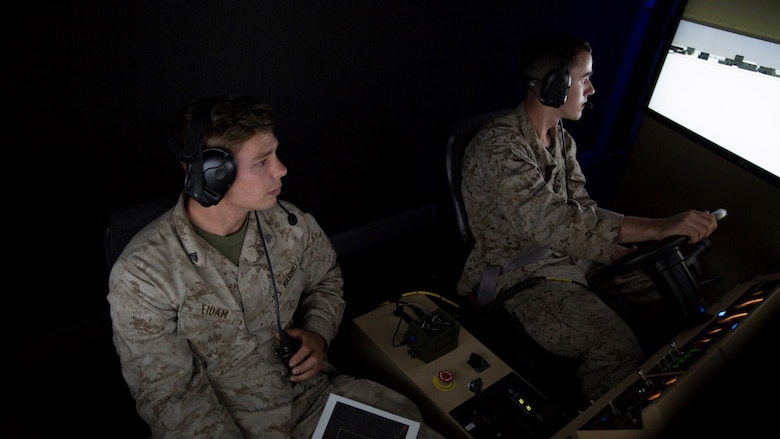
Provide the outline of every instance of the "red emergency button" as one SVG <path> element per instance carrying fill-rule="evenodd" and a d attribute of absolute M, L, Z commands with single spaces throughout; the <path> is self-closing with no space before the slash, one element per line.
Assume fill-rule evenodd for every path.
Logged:
<path fill-rule="evenodd" d="M 443 391 L 449 391 L 455 387 L 455 382 L 453 374 L 447 370 L 440 370 L 437 374 L 433 379 L 433 383 L 436 388 Z"/>

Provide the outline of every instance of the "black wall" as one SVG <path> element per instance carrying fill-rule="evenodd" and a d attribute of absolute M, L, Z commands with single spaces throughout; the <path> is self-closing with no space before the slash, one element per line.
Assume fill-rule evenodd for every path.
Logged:
<path fill-rule="evenodd" d="M 19 244 L 10 256 L 23 272 L 24 291 L 11 299 L 14 309 L 33 310 L 39 320 L 25 332 L 54 327 L 105 310 L 106 274 L 100 237 L 109 209 L 179 192 L 183 174 L 164 144 L 175 113 L 189 98 L 215 94 L 258 94 L 275 107 L 281 158 L 289 168 L 281 198 L 295 203 L 316 215 L 328 233 L 339 233 L 442 198 L 443 150 L 451 124 L 468 114 L 516 105 L 521 89 L 509 79 L 516 70 L 516 45 L 540 29 L 566 30 L 584 37 L 594 45 L 595 108 L 580 121 L 566 126 L 576 134 L 581 150 L 593 152 L 586 160 L 597 163 L 623 96 L 648 16 L 666 13 L 661 2 L 604 2 L 612 13 L 608 15 L 596 4 L 557 0 L 544 2 L 463 0 L 459 1 L 353 1 L 331 2 L 293 1 L 145 1 L 27 4 L 6 18 L 5 37 L 11 56 L 6 60 L 7 128 L 14 156 L 12 181 L 7 181 L 14 202 L 6 206 L 8 229 Z"/>

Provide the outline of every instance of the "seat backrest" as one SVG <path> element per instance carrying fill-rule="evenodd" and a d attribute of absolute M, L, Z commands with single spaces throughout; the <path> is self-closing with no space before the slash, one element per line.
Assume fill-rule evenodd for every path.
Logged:
<path fill-rule="evenodd" d="M 160 215 L 174 206 L 176 202 L 175 198 L 166 197 L 152 200 L 129 206 L 114 209 L 109 212 L 108 218 L 103 237 L 104 253 L 107 265 L 109 271 L 124 248 L 138 231 Z"/>
<path fill-rule="evenodd" d="M 446 173 L 451 201 L 453 208 L 461 245 L 465 251 L 469 251 L 473 245 L 474 239 L 469 226 L 461 189 L 462 173 L 462 164 L 465 148 L 484 125 L 495 118 L 510 113 L 515 108 L 507 108 L 499 110 L 472 115 L 461 120 L 455 124 L 447 142 L 445 156 Z"/>

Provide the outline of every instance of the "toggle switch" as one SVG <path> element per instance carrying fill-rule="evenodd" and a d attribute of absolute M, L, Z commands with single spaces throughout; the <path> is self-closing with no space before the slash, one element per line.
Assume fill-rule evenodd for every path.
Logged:
<path fill-rule="evenodd" d="M 472 352 L 467 362 L 476 372 L 480 373 L 489 368 L 491 364 L 487 360 L 480 355 Z"/>

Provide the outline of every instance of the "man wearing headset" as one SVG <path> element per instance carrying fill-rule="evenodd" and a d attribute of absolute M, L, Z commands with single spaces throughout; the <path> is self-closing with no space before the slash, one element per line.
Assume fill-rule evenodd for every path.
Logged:
<path fill-rule="evenodd" d="M 149 424 L 153 437 L 310 438 L 331 392 L 421 422 L 419 408 L 402 395 L 375 382 L 340 374 L 327 362 L 326 349 L 336 334 L 344 312 L 343 281 L 333 246 L 314 218 L 291 204 L 278 201 L 286 169 L 277 156 L 278 142 L 274 134 L 271 108 L 254 97 L 209 98 L 188 104 L 178 117 L 173 133 L 186 169 L 185 188 L 176 205 L 137 234 L 126 247 L 111 270 L 108 297 L 116 347 L 124 376 L 141 417 Z M 419 438 L 440 438 L 436 432 L 422 424 Z"/>
<path fill-rule="evenodd" d="M 593 59 L 590 44 L 580 38 L 558 33 L 546 33 L 531 39 L 521 52 L 524 83 L 530 92 L 512 113 L 487 123 L 465 149 L 462 173 L 462 192 L 471 230 L 476 242 L 467 259 L 458 286 L 460 295 L 488 295 L 491 300 L 531 277 L 565 278 L 574 282 L 541 281 L 512 295 L 502 304 L 541 346 L 553 353 L 583 360 L 576 372 L 582 384 L 581 394 L 585 400 L 594 400 L 618 383 L 641 364 L 643 355 L 639 342 L 626 322 L 592 291 L 587 288 L 589 276 L 597 266 L 607 264 L 632 250 L 618 244 L 655 240 L 674 235 L 687 235 L 692 243 L 709 236 L 716 227 L 716 218 L 710 213 L 691 210 L 665 219 L 652 219 L 628 216 L 599 208 L 586 191 L 585 178 L 576 157 L 576 143 L 561 123 L 561 119 L 578 120 L 595 90 L 591 80 Z M 621 279 L 621 300 L 658 307 L 660 296 L 646 276 L 633 274 Z M 486 268 L 504 266 L 520 256 L 519 267 L 498 275 Z"/>

